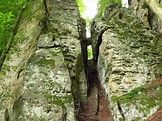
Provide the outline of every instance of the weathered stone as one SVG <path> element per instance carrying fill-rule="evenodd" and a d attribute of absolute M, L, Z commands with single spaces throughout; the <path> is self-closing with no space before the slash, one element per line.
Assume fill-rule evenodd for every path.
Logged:
<path fill-rule="evenodd" d="M 13 110 L 14 102 L 21 96 L 23 88 L 23 77 L 24 69 L 25 65 L 35 49 L 36 49 L 37 39 L 40 33 L 39 26 L 38 28 L 39 21 L 37 20 L 38 16 L 40 19 L 43 15 L 43 11 L 41 10 L 42 6 L 42 2 L 40 2 L 38 3 L 33 5 L 33 7 L 29 10 L 31 10 L 30 14 L 31 14 L 29 18 L 29 16 L 27 13 L 23 13 L 27 15 L 25 16 L 23 16 L 21 23 L 19 27 L 18 32 L 15 37 L 14 44 L 10 50 L 3 65 L 1 73 L 0 90 L 0 96 L 1 94 L 0 101 L 1 104 L 0 109 L 0 117 L 2 117 L 2 121 L 4 121 L 8 119 L 3 119 L 4 115 L 8 115 L 7 117 L 11 120 L 14 121 L 14 112 Z M 31 16 L 33 18 L 31 19 L 30 19 Z M 31 6 L 31 4 L 28 5 Z"/>
<path fill-rule="evenodd" d="M 63 117 L 70 121 L 71 120 L 75 120 L 74 111 L 73 97 L 71 91 L 71 82 L 69 72 L 65 64 L 64 63 L 64 57 L 61 52 L 61 48 L 52 48 L 50 49 L 42 49 L 36 50 L 26 67 L 24 77 L 24 91 L 22 96 L 23 102 L 22 112 L 24 113 L 19 116 L 19 119 L 28 121 L 35 120 L 53 120 L 53 117 L 55 117 L 55 120 L 62 120 Z M 70 119 L 67 118 L 70 116 Z"/>
<path fill-rule="evenodd" d="M 38 42 L 37 47 L 42 48 L 50 48 L 51 46 L 51 48 L 55 46 L 56 46 L 55 43 L 57 43 L 53 40 L 56 38 L 54 38 L 52 33 L 48 33 L 50 34 L 43 34 L 39 36 L 39 38 Z M 57 45 L 57 46 L 58 46 L 59 45 Z"/>
<path fill-rule="evenodd" d="M 80 18 L 79 14 L 79 10 L 75 1 L 71 0 L 67 1 L 51 0 L 47 0 L 47 4 L 49 17 L 48 16 L 49 24 L 48 29 L 53 33 L 57 33 L 59 35 L 65 35 L 76 36 L 74 37 L 79 38 L 78 29 L 78 23 Z"/>
<path fill-rule="evenodd" d="M 19 121 L 23 120 L 28 121 L 38 121 L 42 120 L 57 121 L 73 121 L 77 120 L 75 115 L 80 108 L 80 103 L 85 103 L 87 100 L 87 89 L 88 85 L 86 79 L 91 77 L 90 72 L 97 77 L 99 75 L 100 82 L 110 104 L 112 116 L 115 121 L 123 120 L 127 121 L 136 120 L 142 121 L 161 108 L 162 93 L 161 78 L 162 69 L 161 68 L 162 51 L 160 39 L 158 34 L 150 29 L 149 25 L 155 30 L 161 33 L 161 8 L 156 6 L 161 4 L 155 4 L 155 0 L 147 1 L 132 0 L 131 5 L 134 10 L 123 8 L 116 3 L 106 7 L 103 18 L 97 18 L 92 22 L 92 26 L 90 42 L 87 44 L 85 33 L 85 22 L 80 17 L 76 1 L 72 0 L 41 0 L 43 1 L 36 0 L 34 1 L 29 1 L 27 8 L 24 14 L 14 41 L 12 46 L 3 65 L 0 77 L 0 119 L 3 121 Z M 92 44 L 94 60 L 87 62 L 87 45 Z M 98 111 L 98 105 L 99 93 L 97 92 L 95 98 L 95 111 Z M 94 88 L 93 92 L 96 92 L 98 88 Z M 156 15 L 152 14 L 156 11 Z M 97 66 L 98 74 L 96 70 Z M 158 12 L 155 8 L 159 10 Z"/>
<path fill-rule="evenodd" d="M 162 27 L 161 23 L 162 21 L 162 17 L 161 13 L 162 13 L 161 7 L 162 5 L 162 1 L 146 0 L 139 0 L 141 1 L 135 0 L 131 0 L 130 4 L 130 8 L 132 8 L 135 14 L 139 17 L 140 17 L 143 22 L 144 20 L 144 23 L 150 25 L 151 28 L 155 30 L 161 34 L 162 34 Z"/>
<path fill-rule="evenodd" d="M 148 29 L 147 23 L 145 24 L 136 16 L 131 11 L 130 9 L 122 8 L 116 5 L 112 9 L 108 9 L 108 14 L 105 13 L 105 16 L 103 20 L 95 19 L 92 28 L 96 32 L 92 33 L 92 37 L 93 43 L 92 43 L 94 47 L 100 47 L 98 52 L 96 48 L 93 50 L 96 55 L 99 54 L 98 57 L 97 65 L 99 76 L 100 82 L 109 100 L 112 114 L 114 121 L 124 120 L 128 121 L 133 120 L 144 120 L 156 111 L 160 104 L 155 103 L 151 107 L 149 104 L 147 105 L 141 102 L 144 98 L 134 98 L 138 95 L 147 94 L 143 90 L 142 86 L 150 83 L 160 76 L 160 71 L 156 72 L 154 71 L 158 68 L 158 64 L 155 61 L 155 58 L 161 57 L 161 52 L 157 52 L 158 54 L 151 53 L 155 51 L 161 50 L 160 44 L 160 40 L 158 34 Z M 107 28 L 101 34 L 100 30 L 102 29 L 96 29 L 99 28 Z M 161 99 L 155 99 L 158 103 Z M 160 58 L 156 60 L 156 61 L 161 62 Z M 150 103 L 147 98 L 145 102 Z M 95 33 L 100 33 L 99 36 Z M 150 110 L 155 109 L 152 111 Z"/>
<path fill-rule="evenodd" d="M 87 88 L 86 77 L 84 72 L 83 59 L 81 52 L 81 46 L 79 38 L 80 36 L 79 29 L 82 27 L 79 25 L 80 17 L 78 7 L 75 1 L 71 0 L 72 1 L 44 0 L 40 1 L 36 0 L 34 1 L 29 1 L 29 5 L 26 10 L 22 18 L 18 32 L 15 38 L 15 43 L 9 52 L 5 61 L 2 68 L 0 86 L 0 104 L 1 102 L 0 111 L 0 119 L 3 121 L 9 120 L 14 121 L 19 121 L 23 120 L 28 121 L 38 121 L 42 120 L 55 121 L 74 121 L 76 120 L 74 103 L 79 102 L 85 102 L 87 98 Z M 29 12 L 32 15 L 28 15 Z"/>

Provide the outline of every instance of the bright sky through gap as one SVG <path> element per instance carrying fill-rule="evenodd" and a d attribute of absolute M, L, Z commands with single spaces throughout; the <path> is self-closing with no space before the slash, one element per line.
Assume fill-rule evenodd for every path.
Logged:
<path fill-rule="evenodd" d="M 97 6 L 98 0 L 83 0 L 84 4 L 85 2 L 86 8 L 86 9 L 83 15 L 83 18 L 88 18 L 93 19 L 97 13 Z M 122 0 L 122 5 L 123 7 L 127 7 L 128 9 L 128 0 Z"/>
<path fill-rule="evenodd" d="M 98 0 L 83 0 L 83 1 L 86 6 L 86 10 L 84 12 L 82 17 L 85 19 L 88 18 L 89 19 L 93 19 L 97 13 L 97 8 Z M 128 0 L 122 0 L 122 5 L 123 7 L 127 7 L 128 9 Z M 87 29 L 86 33 L 87 37 L 90 37 L 91 36 L 90 33 L 89 29 L 86 27 L 86 31 Z"/>
<path fill-rule="evenodd" d="M 86 9 L 83 15 L 83 18 L 88 18 L 93 19 L 97 13 L 97 6 L 98 0 L 83 0 L 84 4 L 85 2 L 86 8 Z"/>
<path fill-rule="evenodd" d="M 124 7 L 128 8 L 129 7 L 128 4 L 128 0 L 122 0 L 122 7 Z"/>

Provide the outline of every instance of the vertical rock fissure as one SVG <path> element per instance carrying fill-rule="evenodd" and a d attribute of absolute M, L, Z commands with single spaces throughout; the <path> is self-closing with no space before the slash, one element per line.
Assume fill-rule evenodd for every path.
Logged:
<path fill-rule="evenodd" d="M 106 28 L 103 30 L 102 30 L 97 42 L 98 42 L 95 49 L 96 52 L 94 53 L 97 55 L 93 56 L 96 58 L 94 58 L 95 66 L 97 66 L 98 58 L 99 52 L 99 48 L 102 42 L 102 34 L 108 29 Z"/>
<path fill-rule="evenodd" d="M 48 12 L 48 8 L 47 5 L 46 0 L 43 0 L 44 8 L 45 14 L 46 14 L 50 13 Z"/>
<path fill-rule="evenodd" d="M 105 96 L 98 80 L 97 63 L 99 52 L 99 46 L 101 45 L 102 41 L 102 35 L 108 28 L 106 27 L 102 29 L 98 38 L 97 44 L 93 50 L 93 57 L 92 59 L 88 59 L 88 53 L 87 48 L 89 45 L 93 46 L 92 43 L 92 37 L 88 38 L 85 37 L 87 36 L 82 36 L 81 39 L 81 43 L 84 67 L 86 77 L 87 81 L 87 102 L 85 103 L 81 103 L 77 117 L 79 121 L 92 120 L 98 121 L 109 120 L 111 119 L 111 115 L 108 104 L 108 101 Z M 81 31 L 84 32 L 80 35 L 85 35 L 85 33 L 83 33 L 87 31 Z"/>
<path fill-rule="evenodd" d="M 118 109 L 123 119 L 123 121 L 125 121 L 125 118 L 124 113 L 122 109 L 119 101 L 117 97 L 117 103 Z"/>
<path fill-rule="evenodd" d="M 93 42 L 95 42 L 97 39 L 97 43 L 93 43 L 92 42 L 93 56 L 93 60 L 95 64 L 96 65 L 97 65 L 99 52 L 99 48 L 102 42 L 102 36 L 105 31 L 111 28 L 115 28 L 113 26 L 111 27 L 106 26 L 102 28 L 100 28 L 99 32 L 93 28 L 92 28 L 91 32 L 92 30 L 92 37 L 90 38 L 94 39 Z M 96 26 L 92 24 L 92 27 Z"/>
<path fill-rule="evenodd" d="M 9 121 L 10 120 L 9 115 L 8 109 L 5 109 L 5 114 L 4 119 L 5 121 Z"/>
<path fill-rule="evenodd" d="M 44 33 L 48 30 L 48 25 L 49 19 L 48 21 L 49 17 L 48 18 L 49 15 L 48 8 L 46 0 L 43 0 L 43 4 L 44 10 L 43 17 L 40 22 L 41 22 L 42 26 L 42 28 L 41 32 Z"/>

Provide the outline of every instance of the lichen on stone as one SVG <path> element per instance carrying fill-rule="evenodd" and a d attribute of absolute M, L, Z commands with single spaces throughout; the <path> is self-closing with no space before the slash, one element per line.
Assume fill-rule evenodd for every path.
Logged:
<path fill-rule="evenodd" d="M 160 102 L 161 98 L 153 98 L 148 97 L 149 92 L 153 92 L 159 88 L 160 90 L 161 86 L 157 87 L 145 88 L 146 85 L 151 83 L 158 78 L 160 78 L 160 74 L 162 69 L 160 67 L 162 55 L 162 49 L 160 39 L 160 35 L 156 32 L 150 29 L 150 28 L 147 24 L 143 23 L 139 17 L 135 16 L 131 9 L 122 8 L 116 5 L 116 8 L 110 9 L 112 10 L 107 12 L 111 14 L 107 14 L 101 19 L 94 19 L 93 30 L 100 31 L 96 28 L 103 28 L 107 25 L 107 28 L 101 36 L 102 40 L 97 40 L 95 37 L 98 35 L 92 33 L 94 44 L 98 41 L 102 41 L 101 45 L 99 45 L 98 68 L 100 82 L 110 102 L 111 110 L 114 120 L 119 120 L 124 115 L 125 120 L 144 120 L 157 110 L 161 106 Z M 159 97 L 162 92 L 159 91 L 157 95 Z"/>

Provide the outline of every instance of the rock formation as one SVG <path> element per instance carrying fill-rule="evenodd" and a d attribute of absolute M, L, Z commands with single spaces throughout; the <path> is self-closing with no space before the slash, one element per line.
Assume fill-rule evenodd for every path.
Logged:
<path fill-rule="evenodd" d="M 81 41 L 79 40 L 83 30 L 82 23 L 77 5 L 73 0 L 69 1 L 47 0 L 38 0 L 32 1 L 32 0 L 28 2 L 28 5 L 21 19 L 20 25 L 12 46 L 2 66 L 0 86 L 1 86 L 0 95 L 1 93 L 0 99 L 1 103 L 0 110 L 0 116 L 1 121 L 38 121 L 43 120 L 54 121 L 58 121 L 63 120 L 72 121 L 76 120 L 75 113 L 75 106 L 81 102 L 86 102 L 87 98 L 87 87 L 86 76 L 84 72 L 83 57 L 81 53 Z"/>
<path fill-rule="evenodd" d="M 153 30 L 158 31 L 161 35 L 162 33 L 162 23 L 161 25 L 162 17 L 162 13 L 161 15 L 162 11 L 161 9 L 162 1 L 160 0 L 156 0 L 158 1 L 152 0 L 139 0 L 141 1 L 135 0 L 129 0 L 130 2 L 130 8 L 132 8 L 135 15 L 136 14 L 144 23 L 145 24 L 149 25 Z"/>
<path fill-rule="evenodd" d="M 94 114 L 99 114 L 99 119 L 93 118 L 101 121 L 102 114 L 100 110 L 104 107 L 97 107 L 100 94 L 103 97 L 102 89 L 109 103 L 111 113 L 113 121 L 143 121 L 160 109 L 162 106 L 162 81 L 161 77 L 162 69 L 162 51 L 160 34 L 162 33 L 162 28 L 160 11 L 156 12 L 156 4 L 151 0 L 150 2 L 141 0 L 141 1 L 136 0 L 130 1 L 130 8 L 123 8 L 117 4 L 113 4 L 106 7 L 103 18 L 94 18 L 91 27 L 91 38 L 86 39 L 85 21 L 80 16 L 77 4 L 75 0 L 28 0 L 26 8 L 21 17 L 17 32 L 12 43 L 12 45 L 7 54 L 0 73 L 0 121 L 77 121 L 80 106 L 86 104 L 88 99 L 95 99 L 94 104 L 95 110 Z M 93 53 L 93 60 L 87 60 L 87 45 L 92 45 Z M 90 98 L 87 97 L 88 83 L 90 79 L 93 88 L 89 90 L 95 94 Z M 93 80 L 100 80 L 93 85 Z M 107 117 L 107 120 L 111 119 L 111 117 Z M 87 107 L 82 109 L 88 110 Z M 100 84 L 102 86 L 96 86 Z M 81 112 L 79 114 L 85 114 Z M 84 115 L 80 118 L 84 118 Z"/>
<path fill-rule="evenodd" d="M 162 88 L 160 84 L 161 81 L 154 81 L 161 78 L 161 59 L 162 55 L 161 52 L 162 48 L 159 34 L 150 29 L 149 24 L 144 23 L 139 17 L 135 15 L 131 9 L 123 8 L 116 4 L 108 6 L 105 10 L 104 18 L 97 18 L 93 21 L 92 26 L 92 44 L 94 52 L 94 60 L 97 64 L 98 71 L 99 75 L 99 80 L 104 91 L 109 101 L 112 115 L 114 121 L 120 121 L 122 120 L 127 121 L 131 121 L 135 120 L 142 121 L 146 119 L 155 112 L 161 107 L 161 90 Z M 151 82 L 153 86 L 150 86 Z"/>

